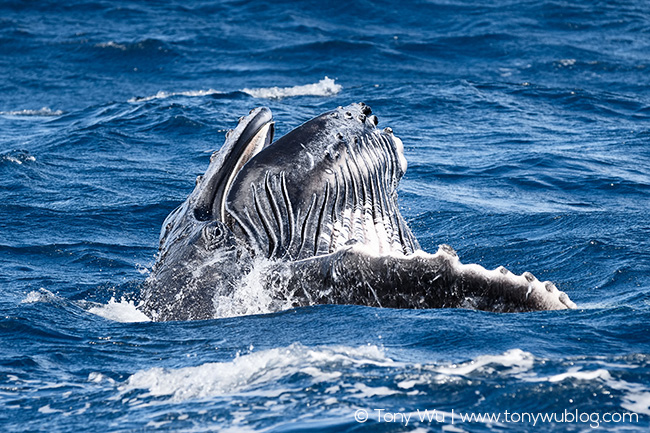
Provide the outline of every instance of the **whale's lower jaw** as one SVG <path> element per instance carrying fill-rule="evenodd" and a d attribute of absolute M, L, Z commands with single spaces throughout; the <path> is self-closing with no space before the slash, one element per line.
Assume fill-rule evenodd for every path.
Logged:
<path fill-rule="evenodd" d="M 276 290 L 276 296 L 283 297 L 295 306 L 322 304 L 352 304 L 391 308 L 427 309 L 440 308 L 468 308 L 496 312 L 518 312 L 548 310 L 575 309 L 576 305 L 550 282 L 540 282 L 531 274 L 516 275 L 501 267 L 491 271 L 475 264 L 463 265 L 450 247 L 443 244 L 435 255 L 420 251 L 410 255 L 372 255 L 362 248 L 352 247 L 343 249 L 333 254 L 281 265 L 268 274 L 266 286 L 284 289 Z"/>
<path fill-rule="evenodd" d="M 541 282 L 530 274 L 516 275 L 501 267 L 494 270 L 488 270 L 476 264 L 463 265 L 450 247 L 443 244 L 435 255 L 420 251 L 410 255 L 376 255 L 361 247 L 345 247 L 333 253 L 298 261 L 274 261 L 265 267 L 262 278 L 253 284 L 261 284 L 263 293 L 272 299 L 275 307 L 263 312 L 271 313 L 284 308 L 328 304 L 360 305 L 377 307 L 414 309 L 467 308 L 501 313 L 571 309 L 577 308 L 566 294 L 549 282 Z M 158 281 L 152 277 L 146 283 L 158 293 L 157 297 L 149 299 L 145 312 L 155 320 L 191 320 L 216 318 L 214 299 L 227 295 L 215 289 L 224 281 L 214 281 L 206 286 L 205 277 L 200 281 L 184 281 L 181 299 L 173 295 L 178 292 L 169 292 L 168 296 L 161 296 L 168 286 L 156 287 L 169 282 L 168 278 Z M 251 284 L 250 279 L 242 275 L 239 284 Z M 228 278 L 237 276 L 234 272 Z M 242 272 L 243 266 L 237 272 Z"/>
<path fill-rule="evenodd" d="M 285 172 L 274 175 L 268 175 L 262 184 L 253 186 L 250 191 L 252 205 L 237 212 L 231 210 L 228 215 L 233 232 L 256 252 L 261 252 L 264 258 L 298 260 L 332 253 L 348 245 L 358 244 L 378 254 L 411 254 L 419 249 L 419 245 L 400 213 L 394 194 L 385 194 L 385 189 L 370 185 L 353 185 L 352 176 L 334 175 L 323 181 L 322 189 L 313 192 L 307 201 L 292 200 L 293 194 L 288 192 L 293 186 L 287 184 Z"/>

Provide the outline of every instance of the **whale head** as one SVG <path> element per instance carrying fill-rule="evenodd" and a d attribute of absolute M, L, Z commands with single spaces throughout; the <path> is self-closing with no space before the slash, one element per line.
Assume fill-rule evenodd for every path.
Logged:
<path fill-rule="evenodd" d="M 210 164 L 204 175 L 197 178 L 195 188 L 185 201 L 166 218 L 162 226 L 157 257 L 150 276 L 144 284 L 150 289 L 144 291 L 143 303 L 149 306 L 148 313 L 152 318 L 161 320 L 172 316 L 181 319 L 192 319 L 209 316 L 212 310 L 212 295 L 218 287 L 225 294 L 232 288 L 232 284 L 249 270 L 250 255 L 248 250 L 224 222 L 225 202 L 235 176 L 250 159 L 271 143 L 273 135 L 273 122 L 270 110 L 258 107 L 239 120 L 237 127 L 227 133 L 223 146 L 211 156 Z"/>
<path fill-rule="evenodd" d="M 402 143 L 389 128 L 378 130 L 376 117 L 366 104 L 356 103 L 327 112 L 309 120 L 273 143 L 274 122 L 269 108 L 256 108 L 239 120 L 238 126 L 227 134 L 223 146 L 211 156 L 210 163 L 204 175 L 198 177 L 193 192 L 164 221 L 161 232 L 158 255 L 147 284 L 145 304 L 159 306 L 149 314 L 168 317 L 163 310 L 190 311 L 201 316 L 207 313 L 201 308 L 210 308 L 212 293 L 227 294 L 231 285 L 249 271 L 253 257 L 295 261 L 328 254 L 353 244 L 362 245 L 377 253 L 410 254 L 420 247 L 400 214 L 397 203 L 397 186 L 406 169 Z M 181 308 L 174 303 L 187 303 L 206 306 Z"/>
<path fill-rule="evenodd" d="M 504 269 L 489 271 L 478 265 L 462 265 L 451 248 L 441 247 L 435 255 L 424 253 L 402 217 L 397 202 L 397 186 L 407 167 L 401 140 L 389 128 L 377 129 L 378 120 L 366 104 L 356 103 L 324 113 L 304 123 L 273 142 L 274 125 L 270 110 L 263 108 L 254 109 L 227 135 L 223 146 L 213 154 L 205 174 L 198 177 L 195 188 L 185 201 L 166 218 L 161 233 L 158 256 L 143 290 L 142 309 L 155 320 L 181 320 L 213 317 L 217 299 L 230 299 L 240 288 L 241 281 L 261 263 L 264 271 L 259 283 L 268 297 L 282 305 L 311 305 L 315 303 L 347 303 L 404 308 L 474 307 L 494 311 L 526 311 L 544 309 L 576 308 L 574 304 L 550 282 L 540 283 L 529 273 L 517 277 Z M 246 300 L 258 301 L 245 290 Z"/>

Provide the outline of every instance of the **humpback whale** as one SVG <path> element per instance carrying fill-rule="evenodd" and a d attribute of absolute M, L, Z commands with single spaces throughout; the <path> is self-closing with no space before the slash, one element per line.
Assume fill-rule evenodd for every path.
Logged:
<path fill-rule="evenodd" d="M 185 320 L 214 318 L 220 302 L 232 295 L 245 278 L 255 278 L 277 309 L 318 304 L 351 304 L 395 308 L 470 308 L 499 312 L 513 312 L 575 308 L 575 304 L 551 282 L 540 282 L 530 273 L 515 275 L 503 267 L 490 271 L 477 264 L 462 264 L 452 247 L 442 244 L 434 254 L 424 252 L 400 213 L 397 200 L 398 184 L 407 168 L 402 142 L 390 128 L 377 129 L 378 120 L 368 105 L 356 103 L 320 114 L 273 142 L 274 122 L 269 108 L 256 108 L 240 119 L 235 129 L 228 132 L 222 147 L 213 153 L 205 174 L 197 178 L 194 190 L 163 222 L 156 262 L 144 284 L 139 308 L 154 320 Z M 264 272 L 252 272 L 259 260 L 265 260 Z"/>

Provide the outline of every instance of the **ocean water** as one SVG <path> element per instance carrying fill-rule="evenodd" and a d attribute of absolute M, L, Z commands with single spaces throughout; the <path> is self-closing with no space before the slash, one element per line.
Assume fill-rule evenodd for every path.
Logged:
<path fill-rule="evenodd" d="M 646 1 L 425 1 L 287 2 L 201 1 L 139 2 L 87 0 L 63 2 L 1 1 L 0 7 L 0 291 L 0 430 L 7 432 L 138 431 L 319 432 L 648 431 L 650 424 L 650 11 Z M 493 268 L 499 265 L 555 282 L 579 307 L 572 311 L 501 314 L 467 310 L 397 310 L 352 306 L 320 306 L 273 312 L 253 309 L 263 293 L 252 283 L 246 301 L 257 314 L 191 322 L 152 323 L 137 310 L 139 287 L 153 264 L 161 222 L 185 198 L 236 120 L 258 105 L 271 107 L 279 136 L 323 111 L 359 100 L 371 105 L 382 127 L 389 125 L 404 142 L 409 168 L 399 189 L 402 212 L 424 249 L 433 252 L 444 242 L 455 247 L 462 261 Z"/>

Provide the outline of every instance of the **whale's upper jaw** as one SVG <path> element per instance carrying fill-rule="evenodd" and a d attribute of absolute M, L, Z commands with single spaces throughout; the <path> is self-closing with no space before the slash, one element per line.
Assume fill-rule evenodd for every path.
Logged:
<path fill-rule="evenodd" d="M 204 176 L 200 179 L 197 186 L 199 190 L 193 210 L 195 218 L 200 221 L 205 221 L 214 219 L 224 221 L 225 201 L 235 176 L 249 160 L 272 142 L 274 130 L 271 111 L 264 106 L 250 111 L 248 116 L 241 118 L 237 127 L 233 131 L 228 133 L 224 146 L 212 155 L 210 165 Z"/>
<path fill-rule="evenodd" d="M 215 221 L 221 222 L 224 218 L 225 201 L 235 176 L 248 161 L 272 142 L 274 130 L 274 124 L 271 112 L 267 107 L 260 107 L 250 111 L 248 115 L 241 118 L 236 128 L 228 132 L 223 146 L 212 154 L 209 166 L 204 175 L 197 177 L 195 188 L 185 201 L 166 218 L 162 227 L 159 247 L 162 255 L 170 246 L 188 237 L 188 235 Z"/>

